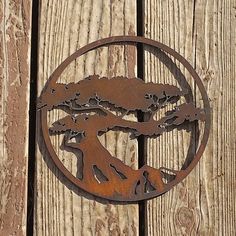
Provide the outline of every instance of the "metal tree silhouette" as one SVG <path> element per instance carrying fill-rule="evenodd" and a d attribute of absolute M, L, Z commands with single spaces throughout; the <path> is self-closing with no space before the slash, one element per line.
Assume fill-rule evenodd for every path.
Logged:
<path fill-rule="evenodd" d="M 116 77 L 110 79 L 93 75 L 77 83 L 62 84 L 56 83 L 50 86 L 42 93 L 38 107 L 41 109 L 53 110 L 51 109 L 64 109 L 69 114 L 51 125 L 50 130 L 51 135 L 64 134 L 64 145 L 68 147 L 72 150 L 80 150 L 83 154 L 83 166 L 80 180 L 85 183 L 89 192 L 101 193 L 105 196 L 118 196 L 125 198 L 140 195 L 144 195 L 151 191 L 162 192 L 166 184 L 163 180 L 166 174 L 165 169 L 174 179 L 181 171 L 169 170 L 165 168 L 156 169 L 146 165 L 137 170 L 131 168 L 115 157 L 113 157 L 103 145 L 99 142 L 98 135 L 105 133 L 110 130 L 122 129 L 130 132 L 134 138 L 143 135 L 150 137 L 157 137 L 167 130 L 177 127 L 185 122 L 191 122 L 200 120 L 204 121 L 205 117 L 204 111 L 190 103 L 184 103 L 167 112 L 166 115 L 158 120 L 154 120 L 153 116 L 161 109 L 169 103 L 176 103 L 184 93 L 177 87 L 172 85 L 147 83 L 137 78 Z M 130 121 L 124 119 L 124 115 L 138 111 L 139 110 L 147 114 L 148 119 L 144 122 Z M 119 112 L 119 115 L 114 114 L 111 110 Z"/>

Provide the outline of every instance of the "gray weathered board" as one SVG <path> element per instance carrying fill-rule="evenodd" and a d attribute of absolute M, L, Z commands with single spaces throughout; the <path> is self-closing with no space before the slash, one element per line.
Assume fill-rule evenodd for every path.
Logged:
<path fill-rule="evenodd" d="M 187 59 L 193 65 L 203 81 L 210 99 L 212 122 L 210 139 L 204 154 L 199 164 L 185 180 L 166 194 L 156 199 L 147 202 L 147 226 L 146 230 L 148 235 L 235 235 L 236 231 L 236 146 L 236 105 L 234 97 L 236 90 L 236 0 L 230 0 L 199 0 L 195 1 L 173 0 L 164 1 L 150 0 L 144 3 L 145 16 L 145 36 L 160 41 L 173 48 Z M 160 158 L 163 164 L 173 168 L 187 151 L 183 148 L 186 141 L 186 136 L 171 136 L 174 134 L 169 132 L 162 144 L 162 154 L 153 148 L 159 143 L 155 141 L 149 141 L 147 150 L 148 162 L 158 166 Z M 155 59 L 147 52 L 145 56 L 145 76 L 152 74 L 153 81 L 157 78 L 168 80 L 169 70 L 164 67 L 155 67 Z M 175 162 L 171 162 L 168 157 L 176 155 Z M 196 96 L 199 91 L 195 91 Z M 173 145 L 172 150 L 169 145 Z"/>
<path fill-rule="evenodd" d="M 28 151 L 28 121 L 30 70 L 30 53 L 31 13 L 31 0 L 13 1 L 1 1 L 0 2 L 0 101 L 1 99 L 0 108 L 0 235 L 6 236 L 11 235 L 26 235 L 27 200 L 27 173 Z"/>
<path fill-rule="evenodd" d="M 38 87 L 40 92 L 46 81 L 53 71 L 62 61 L 79 48 L 93 41 L 113 35 L 136 34 L 136 3 L 132 0 L 112 1 L 60 1 L 56 3 L 51 1 L 42 0 L 40 6 L 39 46 L 38 67 Z M 34 229 L 35 235 L 104 235 L 108 234 L 113 235 L 138 235 L 138 204 L 124 205 L 113 205 L 106 201 L 101 203 L 96 201 L 93 197 L 89 196 L 63 180 L 58 179 L 59 174 L 53 163 L 49 168 L 47 165 L 48 161 L 43 159 L 42 154 L 38 148 L 37 153 L 36 184 Z M 77 81 L 89 75 L 94 74 L 113 76 L 120 75 L 125 75 L 134 77 L 136 72 L 136 50 L 134 46 L 127 47 L 113 46 L 114 47 L 103 48 L 90 53 L 74 62 L 66 70 L 62 77 L 61 81 Z M 129 164 L 137 167 L 137 141 L 133 140 L 130 141 L 128 134 L 112 132 L 103 137 L 102 141 L 109 151 Z M 66 167 L 68 167 L 75 174 L 77 169 L 76 159 L 68 156 L 68 153 L 61 153 L 61 157 Z M 59 148 L 62 140 L 54 139 L 55 148 Z M 41 137 L 38 130 L 39 149 L 42 143 Z M 54 113 L 50 119 L 61 114 Z"/>

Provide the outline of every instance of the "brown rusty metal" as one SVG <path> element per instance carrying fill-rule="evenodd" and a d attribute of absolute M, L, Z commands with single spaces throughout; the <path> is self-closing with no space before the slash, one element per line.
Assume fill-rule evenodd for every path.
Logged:
<path fill-rule="evenodd" d="M 63 174 L 75 185 L 90 193 L 103 198 L 118 201 L 125 201 L 130 202 L 153 198 L 169 190 L 187 176 L 197 163 L 202 155 L 208 139 L 210 126 L 210 109 L 208 97 L 200 78 L 190 64 L 174 50 L 159 42 L 141 37 L 129 36 L 117 36 L 96 41 L 78 50 L 64 61 L 52 74 L 44 88 L 38 102 L 38 108 L 41 114 L 42 131 L 46 146 L 53 161 Z M 184 103 L 177 106 L 163 117 L 158 120 L 154 120 L 153 115 L 169 103 L 176 103 L 186 92 L 173 85 L 146 83 L 142 80 L 137 78 L 115 77 L 109 78 L 92 75 L 77 83 L 62 84 L 56 82 L 64 69 L 73 61 L 80 56 L 92 50 L 111 44 L 132 44 L 140 43 L 160 49 L 174 57 L 182 63 L 191 75 L 200 91 L 203 100 L 204 108 L 197 108 L 191 103 Z M 193 159 L 186 167 L 179 170 L 171 170 L 164 167 L 156 169 L 146 165 L 137 170 L 132 169 L 117 158 L 112 156 L 99 141 L 98 136 L 110 130 L 124 130 L 131 133 L 132 137 L 143 135 L 149 137 L 158 137 L 164 132 L 180 127 L 185 122 L 197 122 L 204 121 L 204 133 L 199 147 Z M 64 134 L 64 145 L 70 150 L 80 150 L 83 154 L 83 166 L 80 178 L 75 177 L 63 164 L 60 160 L 52 145 L 50 135 Z M 51 127 L 48 127 L 47 112 L 54 109 L 62 109 L 68 113 L 65 117 L 53 123 Z M 144 122 L 136 122 L 123 119 L 123 115 L 140 111 L 147 114 L 148 119 Z M 120 111 L 118 115 L 111 111 Z"/>

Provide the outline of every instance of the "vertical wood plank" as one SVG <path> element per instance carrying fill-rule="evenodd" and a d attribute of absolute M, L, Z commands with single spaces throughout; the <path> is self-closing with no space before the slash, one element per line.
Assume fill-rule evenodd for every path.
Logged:
<path fill-rule="evenodd" d="M 26 235 L 27 179 L 28 143 L 28 120 L 29 98 L 30 51 L 31 13 L 31 1 L 26 0 L 20 1 L 1 1 L 0 4 L 0 97 L 1 101 L 0 106 L 0 171 L 0 235 Z"/>
<path fill-rule="evenodd" d="M 40 235 L 138 235 L 138 206 L 134 204 L 128 205 L 124 205 L 110 204 L 106 201 L 99 202 L 94 200 L 99 200 L 85 193 L 69 183 L 54 166 L 44 149 L 39 150 L 42 142 L 38 125 L 37 135 L 39 147 L 37 153 L 35 207 L 34 234 Z M 92 1 L 84 1 L 80 0 L 76 1 L 56 1 L 40 0 L 40 7 L 39 56 L 38 89 L 40 92 L 46 81 L 57 66 L 67 57 L 81 47 L 93 41 L 110 36 L 127 34 L 132 35 L 136 35 L 136 5 L 135 1 L 128 0 L 114 1 L 104 1 L 100 0 Z M 136 49 L 132 46 L 127 47 L 113 46 L 112 47 L 100 49 L 95 52 L 90 52 L 85 56 L 71 64 L 62 77 L 63 82 L 72 80 L 77 81 L 89 75 L 94 74 L 114 76 L 119 75 L 126 75 L 134 78 L 136 71 Z M 128 135 L 120 132 L 114 132 L 102 137 L 101 141 L 113 155 L 118 157 L 128 164 L 137 167 L 137 143 L 136 141 L 130 141 Z M 76 160 L 61 151 L 64 164 L 74 173 L 76 172 Z M 60 140 L 54 139 L 54 145 L 58 150 L 60 146 Z M 58 117 L 59 113 L 53 113 L 51 117 Z"/>
<path fill-rule="evenodd" d="M 185 1 L 181 0 L 176 1 L 172 0 L 162 1 L 156 0 L 152 1 L 148 0 L 145 4 L 145 36 L 160 41 L 173 48 L 187 59 L 196 69 L 202 79 L 209 95 L 212 112 L 212 123 L 210 139 L 205 152 L 199 164 L 184 181 L 162 196 L 147 203 L 147 235 L 234 235 L 236 231 L 235 225 L 236 217 L 235 195 L 236 191 L 235 180 L 236 166 L 235 162 L 236 150 L 235 140 L 236 116 L 235 96 L 236 82 L 235 78 L 236 68 L 235 64 L 236 50 L 236 31 L 235 27 L 236 21 L 236 0 Z M 185 134 L 168 133 L 163 140 L 159 141 L 148 140 L 147 153 L 147 160 L 148 164 L 156 166 L 164 165 L 174 168 L 178 166 L 186 152 L 184 147 L 189 137 Z M 168 82 L 171 76 L 169 69 L 162 65 L 150 51 L 145 51 L 145 80 L 151 80 L 157 82 Z M 198 92 L 192 85 L 193 95 L 196 94 L 198 100 Z M 184 76 L 188 77 L 185 70 L 183 71 Z M 177 139 L 177 143 L 174 143 L 173 138 Z"/>

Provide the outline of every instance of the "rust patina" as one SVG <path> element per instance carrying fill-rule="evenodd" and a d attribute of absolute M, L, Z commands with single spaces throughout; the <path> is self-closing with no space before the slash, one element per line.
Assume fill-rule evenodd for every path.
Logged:
<path fill-rule="evenodd" d="M 141 37 L 129 36 L 117 36 L 100 40 L 87 45 L 77 51 L 65 60 L 54 72 L 49 79 L 43 90 L 38 102 L 38 107 L 41 117 L 42 133 L 49 153 L 55 164 L 68 179 L 80 188 L 90 193 L 103 198 L 118 201 L 125 201 L 130 202 L 153 198 L 169 190 L 186 177 L 198 162 L 205 148 L 209 136 L 210 120 L 210 109 L 208 97 L 200 78 L 190 64 L 180 55 L 172 49 L 161 43 Z M 177 105 L 164 116 L 158 120 L 154 120 L 153 116 L 168 104 L 176 104 L 186 92 L 173 85 L 148 83 L 138 78 L 117 77 L 109 78 L 92 75 L 77 83 L 62 84 L 57 81 L 64 69 L 73 61 L 80 56 L 97 48 L 112 44 L 134 44 L 142 43 L 164 51 L 174 57 L 182 63 L 191 75 L 200 91 L 204 106 L 203 108 L 198 108 L 192 103 L 184 103 Z M 111 130 L 121 130 L 131 133 L 131 138 L 135 138 L 141 135 L 156 138 L 163 133 L 179 127 L 184 123 L 195 123 L 200 121 L 204 123 L 204 131 L 200 145 L 190 163 L 180 170 L 171 170 L 164 167 L 157 169 L 145 165 L 136 170 L 132 169 L 117 158 L 112 156 L 100 142 L 98 136 Z M 63 144 L 67 147 L 67 150 L 73 152 L 77 150 L 82 152 L 83 162 L 80 177 L 74 176 L 63 164 L 60 160 L 52 145 L 50 136 L 64 134 Z M 48 127 L 47 113 L 54 109 L 62 109 L 68 114 Z M 141 110 L 147 119 L 143 122 L 124 120 L 124 116 Z M 111 111 L 120 111 L 117 114 Z"/>

